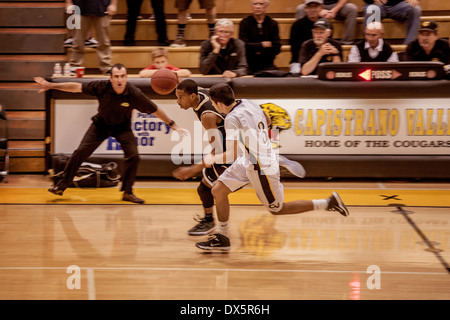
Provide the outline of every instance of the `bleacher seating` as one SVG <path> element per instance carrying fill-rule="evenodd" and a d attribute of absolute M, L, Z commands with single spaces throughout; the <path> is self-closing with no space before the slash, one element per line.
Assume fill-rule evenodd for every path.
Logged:
<path fill-rule="evenodd" d="M 120 2 L 118 13 L 111 23 L 110 33 L 113 46 L 113 62 L 120 62 L 127 61 L 127 66 L 135 71 L 151 64 L 150 52 L 156 44 L 157 36 L 153 20 L 149 20 L 152 10 L 149 1 L 144 1 L 141 12 L 143 19 L 138 21 L 136 33 L 137 46 L 126 47 L 122 46 L 123 35 L 125 34 L 126 16 L 127 11 L 125 2 Z M 181 68 L 191 69 L 194 73 L 198 73 L 200 43 L 209 36 L 203 10 L 199 8 L 198 3 L 194 1 L 190 9 L 192 18 L 188 23 L 185 35 L 188 47 L 182 48 L 168 48 L 171 63 Z M 291 25 L 295 21 L 293 17 L 296 6 L 302 1 L 296 0 L 288 0 L 284 1 L 272 1 L 269 7 L 268 14 L 275 18 L 279 23 L 280 35 L 283 45 L 281 52 L 276 60 L 276 65 L 283 69 L 287 69 L 290 61 L 290 49 L 288 44 Z M 441 36 L 448 38 L 450 34 L 450 2 L 444 2 L 436 0 L 423 0 L 421 4 L 423 11 L 422 20 L 432 19 L 439 23 Z M 250 2 L 235 0 L 217 1 L 218 18 L 227 16 L 235 23 L 235 36 L 237 36 L 239 23 L 242 18 L 250 14 Z M 401 44 L 405 35 L 405 24 L 390 19 L 383 20 L 386 31 L 384 38 L 391 44 L 397 52 L 405 51 L 405 46 Z M 166 10 L 168 34 L 169 39 L 173 40 L 176 36 L 177 28 L 176 10 L 171 3 L 166 1 L 165 6 Z M 97 61 L 95 49 L 87 49 L 85 62 L 85 66 L 93 72 L 96 67 Z M 360 0 L 353 0 L 360 10 L 355 36 L 357 40 L 363 38 L 362 23 L 362 9 L 364 2 Z M 333 37 L 339 40 L 343 33 L 343 21 L 333 21 L 334 32 Z M 345 60 L 349 52 L 351 46 L 343 46 Z"/>
<path fill-rule="evenodd" d="M 39 89 L 32 81 L 33 76 L 50 76 L 55 62 L 65 63 L 71 51 L 62 49 L 65 32 L 64 0 L 18 0 L 12 1 L 0 0 L 0 39 L 3 44 L 0 54 L 0 100 L 6 108 L 11 124 L 11 172 L 43 172 L 45 167 L 45 151 L 48 140 L 45 130 L 45 95 L 37 93 Z M 154 21 L 148 19 L 152 12 L 149 0 L 143 2 L 141 13 L 143 19 L 138 21 L 136 34 L 137 46 L 122 46 L 127 14 L 126 1 L 120 0 L 117 14 L 112 21 L 110 31 L 112 42 L 113 62 L 124 62 L 134 73 L 151 63 L 150 53 L 156 44 L 156 36 Z M 208 35 L 204 13 L 197 1 L 193 1 L 189 11 L 192 17 L 189 21 L 186 32 L 187 48 L 168 48 L 171 63 L 179 67 L 191 69 L 194 73 L 198 73 L 199 53 L 199 45 Z M 287 69 L 290 59 L 290 49 L 288 43 L 290 28 L 293 22 L 295 9 L 302 0 L 288 0 L 278 1 L 272 0 L 267 13 L 279 22 L 283 47 L 276 60 L 276 64 L 283 69 Z M 432 19 L 439 23 L 441 37 L 449 38 L 450 33 L 450 1 L 434 0 L 422 0 L 423 19 Z M 250 14 L 250 1 L 234 0 L 216 0 L 218 18 L 226 17 L 232 19 L 237 27 L 242 18 Z M 400 44 L 405 34 L 405 26 L 401 23 L 387 19 L 383 21 L 386 28 L 385 38 L 391 43 L 396 51 L 404 51 L 404 46 Z M 172 1 L 164 1 L 170 41 L 174 39 L 177 31 L 177 11 Z M 87 73 L 99 74 L 95 49 L 87 49 L 84 64 L 87 68 Z M 362 38 L 362 14 L 363 0 L 350 0 L 358 6 L 360 12 L 356 34 L 356 38 Z M 339 39 L 343 31 L 343 22 L 334 21 L 334 38 Z M 350 46 L 344 46 L 344 58 L 348 55 Z M 27 14 L 23 15 L 23 10 L 27 10 Z"/>

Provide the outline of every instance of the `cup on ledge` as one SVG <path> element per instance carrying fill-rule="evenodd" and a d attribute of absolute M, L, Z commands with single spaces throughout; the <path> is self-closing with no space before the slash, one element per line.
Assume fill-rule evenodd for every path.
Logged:
<path fill-rule="evenodd" d="M 85 72 L 85 67 L 77 67 L 75 71 L 76 71 L 76 77 L 78 78 L 82 78 Z"/>

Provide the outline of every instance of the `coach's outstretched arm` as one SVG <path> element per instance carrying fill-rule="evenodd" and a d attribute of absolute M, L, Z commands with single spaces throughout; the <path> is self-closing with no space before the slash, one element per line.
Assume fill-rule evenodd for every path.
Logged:
<path fill-rule="evenodd" d="M 43 88 L 38 92 L 40 93 L 52 89 L 68 92 L 75 93 L 81 93 L 82 91 L 82 84 L 80 83 L 74 82 L 56 83 L 52 83 L 47 81 L 41 77 L 34 77 L 34 81 L 39 84 Z"/>

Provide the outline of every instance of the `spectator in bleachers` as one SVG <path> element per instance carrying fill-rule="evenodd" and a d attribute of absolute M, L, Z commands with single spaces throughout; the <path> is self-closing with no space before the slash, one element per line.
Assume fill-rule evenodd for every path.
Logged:
<path fill-rule="evenodd" d="M 87 34 L 86 33 L 85 46 L 87 48 L 95 48 L 98 46 L 98 42 L 92 35 L 93 28 L 92 26 Z M 67 32 L 67 38 L 64 42 L 63 47 L 66 48 L 71 48 L 73 47 L 74 39 L 74 29 L 69 29 L 68 27 Z M 72 14 L 76 13 L 73 7 L 72 6 L 72 2 L 68 0 L 66 0 L 66 14 L 68 14 L 72 15 Z M 66 19 L 70 16 L 67 16 L 66 18 Z"/>
<path fill-rule="evenodd" d="M 220 74 L 224 77 L 231 78 L 247 75 L 248 71 L 248 67 L 246 58 L 245 43 L 241 40 L 233 37 L 234 29 L 234 25 L 231 20 L 224 18 L 215 23 L 214 34 L 211 38 L 202 42 L 200 50 L 200 72 L 205 75 Z"/>
<path fill-rule="evenodd" d="M 345 20 L 344 33 L 340 43 L 346 45 L 354 43 L 354 39 L 357 19 L 358 13 L 358 7 L 349 0 L 324 0 L 324 6 L 320 13 L 320 17 L 330 20 L 334 19 Z M 306 16 L 305 8 L 305 4 L 301 4 L 296 8 L 295 19 L 297 20 L 301 19 Z"/>
<path fill-rule="evenodd" d="M 348 62 L 398 62 L 399 60 L 397 53 L 383 40 L 384 30 L 383 24 L 379 22 L 371 22 L 366 26 L 364 34 L 365 40 L 362 40 L 357 43 L 351 48 L 348 58 Z"/>
<path fill-rule="evenodd" d="M 312 38 L 312 31 L 314 23 L 320 18 L 320 13 L 323 9 L 323 0 L 305 0 L 305 9 L 306 16 L 296 21 L 292 26 L 290 32 L 290 38 L 289 42 L 291 50 L 290 73 L 295 74 L 300 74 L 299 54 L 303 43 L 308 40 Z"/>
<path fill-rule="evenodd" d="M 169 54 L 167 48 L 155 48 L 152 52 L 151 57 L 152 55 L 152 65 L 145 68 L 139 72 L 140 77 L 152 77 L 155 72 L 161 69 L 168 69 L 173 71 L 177 73 L 179 77 L 188 77 L 191 75 L 191 71 L 187 69 L 181 69 L 170 64 L 169 63 Z"/>
<path fill-rule="evenodd" d="M 267 70 L 276 70 L 277 68 L 274 64 L 275 57 L 280 53 L 281 47 L 279 32 L 278 22 L 265 14 L 270 1 L 268 0 L 251 0 L 253 14 L 241 20 L 239 28 L 239 38 L 246 43 L 246 56 L 249 69 L 249 73 L 254 74 L 260 71 Z"/>
<path fill-rule="evenodd" d="M 406 21 L 406 35 L 403 44 L 407 44 L 416 39 L 418 29 L 420 24 L 420 20 L 422 11 L 419 5 L 419 0 L 363 0 L 367 4 L 363 6 L 364 18 L 364 29 L 367 24 L 369 18 L 371 22 L 382 22 L 380 21 L 372 20 L 377 18 L 378 12 L 368 11 L 369 5 L 376 5 L 380 9 L 379 14 L 379 19 L 389 18 L 400 21 Z"/>
<path fill-rule="evenodd" d="M 192 0 L 175 0 L 175 7 L 178 8 L 178 29 L 176 37 L 174 41 L 171 45 L 173 47 L 186 47 L 185 36 L 185 32 L 186 26 L 188 19 L 188 10 Z M 200 8 L 205 9 L 208 28 L 210 37 L 213 36 L 216 17 L 216 7 L 215 0 L 199 0 Z"/>
<path fill-rule="evenodd" d="M 80 8 L 81 16 L 81 29 L 75 29 L 74 42 L 70 59 L 70 64 L 73 68 L 81 66 L 84 59 L 85 49 L 85 42 L 86 36 L 92 26 L 93 26 L 98 42 L 96 50 L 98 58 L 100 71 L 104 74 L 110 71 L 111 65 L 111 45 L 109 35 L 109 30 L 111 17 L 117 12 L 117 6 L 118 0 L 66 0 L 66 6 L 76 5 Z"/>
<path fill-rule="evenodd" d="M 126 32 L 124 38 L 124 45 L 135 45 L 135 35 L 137 20 L 140 13 L 141 7 L 143 0 L 127 0 L 128 14 L 126 26 Z M 156 30 L 158 37 L 158 46 L 168 46 L 169 44 L 167 36 L 167 30 L 165 14 L 164 7 L 164 0 L 151 0 L 151 5 L 153 9 L 155 21 Z"/>
<path fill-rule="evenodd" d="M 332 29 L 331 22 L 322 18 L 315 22 L 312 32 L 313 38 L 303 43 L 300 53 L 299 62 L 301 65 L 301 73 L 303 76 L 310 75 L 315 75 L 319 64 L 325 62 L 342 62 L 342 49 L 339 41 L 331 39 Z"/>
<path fill-rule="evenodd" d="M 406 50 L 406 60 L 411 61 L 439 61 L 445 64 L 450 64 L 450 49 L 448 41 L 439 37 L 438 32 L 438 25 L 433 21 L 424 21 L 421 25 L 418 34 L 418 39 L 409 44 Z"/>

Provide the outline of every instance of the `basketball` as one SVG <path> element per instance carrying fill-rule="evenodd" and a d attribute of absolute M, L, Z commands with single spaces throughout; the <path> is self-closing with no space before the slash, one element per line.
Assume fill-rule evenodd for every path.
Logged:
<path fill-rule="evenodd" d="M 175 72 L 167 69 L 162 69 L 155 72 L 151 78 L 151 86 L 153 90 L 157 93 L 161 95 L 166 95 L 171 93 L 176 87 L 178 83 L 178 79 Z"/>

